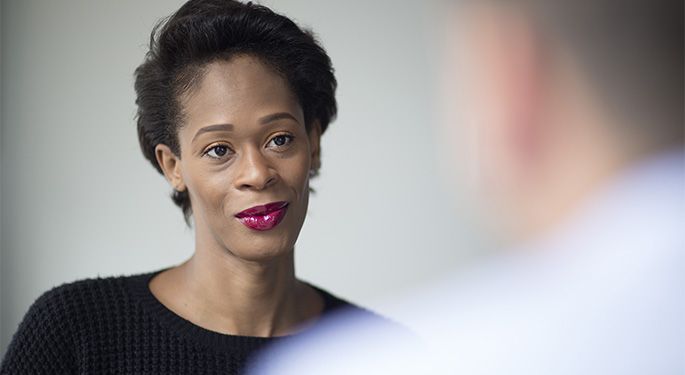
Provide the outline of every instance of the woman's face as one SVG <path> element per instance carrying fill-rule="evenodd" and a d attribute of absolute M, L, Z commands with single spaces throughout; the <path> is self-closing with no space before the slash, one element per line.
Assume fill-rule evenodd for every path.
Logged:
<path fill-rule="evenodd" d="M 308 203 L 310 170 L 318 167 L 320 127 L 316 121 L 309 134 L 306 130 L 302 108 L 282 78 L 274 74 L 256 59 L 248 56 L 239 56 L 227 61 L 215 62 L 208 65 L 201 83 L 182 98 L 183 123 L 178 132 L 181 156 L 177 158 L 163 145 L 158 146 L 157 155 L 169 180 L 176 190 L 188 189 L 196 228 L 196 241 L 198 248 L 218 249 L 243 259 L 256 261 L 273 259 L 292 250 L 304 221 Z"/>

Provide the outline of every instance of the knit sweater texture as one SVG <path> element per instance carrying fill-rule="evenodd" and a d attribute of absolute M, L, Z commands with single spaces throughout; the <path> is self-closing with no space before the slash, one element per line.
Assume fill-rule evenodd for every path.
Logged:
<path fill-rule="evenodd" d="M 305 331 L 291 336 L 271 338 L 228 335 L 207 330 L 188 321 L 168 309 L 154 297 L 147 285 L 156 272 L 137 276 L 90 279 L 60 286 L 44 294 L 34 302 L 16 332 L 0 367 L 1 374 L 242 374 L 252 358 L 268 346 L 314 332 L 321 323 L 316 323 Z M 329 316 L 335 311 L 352 311 L 386 324 L 383 318 L 335 297 L 322 289 L 315 288 L 325 300 L 324 316 Z"/>

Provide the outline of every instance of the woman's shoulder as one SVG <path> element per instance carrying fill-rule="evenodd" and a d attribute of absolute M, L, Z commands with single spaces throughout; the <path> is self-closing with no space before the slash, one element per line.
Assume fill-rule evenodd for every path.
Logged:
<path fill-rule="evenodd" d="M 142 274 L 127 276 L 118 276 L 87 278 L 67 283 L 54 287 L 41 295 L 33 304 L 33 308 L 49 307 L 53 308 L 60 307 L 71 312 L 85 310 L 93 308 L 104 308 L 109 305 L 114 304 L 119 304 L 130 297 L 131 286 L 149 279 L 157 272 L 154 273 Z"/>
<path fill-rule="evenodd" d="M 372 329 L 373 331 L 409 337 L 413 337 L 414 333 L 404 326 L 380 314 L 366 308 L 350 302 L 335 295 L 319 287 L 309 284 L 324 298 L 324 310 L 318 326 L 327 329 L 335 328 L 335 331 L 339 329 L 344 331 L 350 328 L 359 329 L 359 327 L 366 327 Z"/>
<path fill-rule="evenodd" d="M 421 345 L 419 337 L 403 325 L 370 310 L 349 302 L 311 284 L 310 285 L 323 296 L 325 303 L 324 311 L 318 322 L 308 330 L 270 347 L 265 351 L 259 361 L 254 361 L 250 374 L 318 374 L 339 373 L 338 368 L 345 364 L 341 359 L 357 358 L 361 355 L 373 356 L 381 348 L 385 354 L 389 354 L 388 349 L 402 348 L 410 352 Z"/>
<path fill-rule="evenodd" d="M 35 300 L 19 325 L 9 346 L 0 368 L 0 373 L 73 373 L 76 365 L 76 352 L 86 344 L 94 342 L 91 338 L 104 339 L 106 333 L 116 328 L 116 323 L 120 323 L 130 315 L 134 302 L 127 283 L 153 275 L 154 274 L 85 279 L 60 285 L 49 290 Z"/>
<path fill-rule="evenodd" d="M 89 278 L 62 284 L 45 292 L 36 299 L 30 307 L 21 323 L 18 331 L 31 327 L 42 330 L 41 326 L 55 326 L 66 332 L 71 331 L 75 332 L 89 322 L 111 318 L 115 315 L 130 311 L 136 303 L 130 285 L 137 280 L 148 278 L 153 274 L 142 275 Z"/>
<path fill-rule="evenodd" d="M 344 313 L 349 314 L 358 314 L 373 317 L 380 317 L 380 316 L 371 311 L 356 304 L 352 303 L 329 292 L 315 285 L 309 284 L 316 291 L 320 294 L 324 301 L 324 309 L 323 314 L 328 315 Z"/>

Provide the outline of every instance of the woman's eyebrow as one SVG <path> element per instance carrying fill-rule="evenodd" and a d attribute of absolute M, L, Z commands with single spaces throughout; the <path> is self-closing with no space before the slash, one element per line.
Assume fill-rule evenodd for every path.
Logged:
<path fill-rule="evenodd" d="M 218 131 L 234 131 L 234 125 L 230 124 L 217 124 L 215 125 L 210 125 L 199 129 L 193 138 L 191 142 L 195 140 L 200 135 L 207 132 Z M 285 112 L 279 112 L 262 117 L 258 121 L 261 125 L 274 121 L 287 118 L 299 122 L 294 116 L 289 113 Z"/>
<path fill-rule="evenodd" d="M 235 127 L 231 124 L 217 124 L 215 125 L 210 125 L 202 128 L 198 130 L 193 139 L 191 142 L 195 140 L 197 137 L 203 133 L 215 131 L 233 131 Z"/>
<path fill-rule="evenodd" d="M 287 118 L 294 120 L 294 121 L 299 123 L 299 122 L 294 116 L 289 113 L 285 112 L 278 112 L 280 113 L 276 113 L 265 116 L 259 119 L 259 123 L 263 125 L 268 123 L 274 121 Z"/>

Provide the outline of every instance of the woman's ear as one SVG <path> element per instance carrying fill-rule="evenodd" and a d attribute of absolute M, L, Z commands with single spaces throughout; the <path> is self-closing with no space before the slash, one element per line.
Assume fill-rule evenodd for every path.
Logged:
<path fill-rule="evenodd" d="M 315 171 L 319 169 L 321 164 L 320 159 L 320 140 L 322 132 L 320 121 L 318 119 L 314 119 L 310 128 L 308 136 L 310 145 L 311 165 L 311 170 Z"/>
<path fill-rule="evenodd" d="M 186 190 L 186 186 L 183 177 L 181 169 L 180 157 L 174 154 L 168 146 L 164 144 L 158 144 L 155 148 L 155 152 L 158 164 L 160 165 L 165 176 L 173 188 L 177 191 L 181 192 Z"/>

